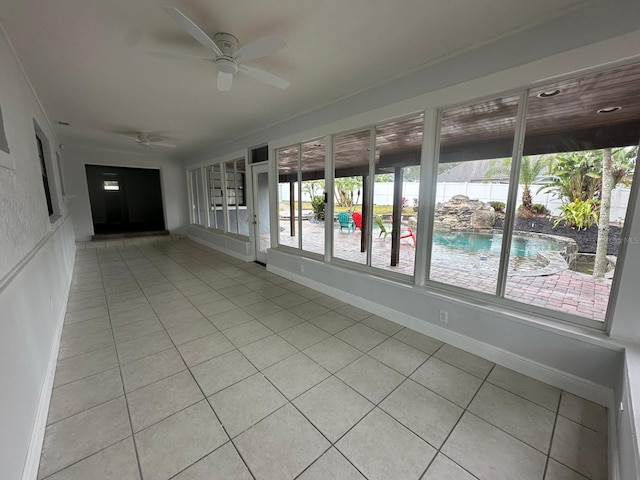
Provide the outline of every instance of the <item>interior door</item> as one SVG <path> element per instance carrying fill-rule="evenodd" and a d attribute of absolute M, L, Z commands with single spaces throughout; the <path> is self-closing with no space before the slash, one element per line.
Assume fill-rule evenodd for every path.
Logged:
<path fill-rule="evenodd" d="M 254 214 L 253 225 L 255 252 L 255 257 L 258 262 L 265 264 L 267 263 L 267 250 L 271 244 L 270 232 L 269 197 L 268 164 L 252 165 L 252 172 L 253 194 L 253 212 Z"/>

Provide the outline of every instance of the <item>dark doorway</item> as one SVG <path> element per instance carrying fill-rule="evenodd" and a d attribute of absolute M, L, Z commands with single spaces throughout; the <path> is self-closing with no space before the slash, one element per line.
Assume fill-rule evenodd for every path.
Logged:
<path fill-rule="evenodd" d="M 148 169 L 86 165 L 86 171 L 94 230 L 95 235 L 152 232 L 163 232 L 165 228 L 163 204 L 159 169 Z"/>

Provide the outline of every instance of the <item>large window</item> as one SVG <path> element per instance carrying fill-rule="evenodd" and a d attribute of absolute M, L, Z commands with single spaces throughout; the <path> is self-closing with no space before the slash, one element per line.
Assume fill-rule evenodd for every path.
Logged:
<path fill-rule="evenodd" d="M 555 317 L 594 326 L 605 320 L 621 244 L 633 173 L 636 168 L 640 131 L 640 65 L 623 67 L 530 89 L 518 115 L 518 97 L 508 97 L 441 111 L 438 179 L 430 255 L 429 280 L 501 297 L 507 303 L 542 313 L 553 311 Z"/>
<path fill-rule="evenodd" d="M 324 254 L 325 224 L 325 185 L 324 181 L 325 149 L 324 139 L 316 139 L 304 143 L 283 148 L 277 151 L 279 218 L 280 227 L 279 244 L 318 254 Z"/>
<path fill-rule="evenodd" d="M 245 194 L 245 184 L 246 180 L 245 163 L 244 159 L 237 160 L 224 163 L 225 173 L 225 181 L 226 203 L 228 219 L 228 232 L 248 236 L 248 218 Z"/>
<path fill-rule="evenodd" d="M 208 226 L 213 229 L 224 230 L 224 225 L 223 184 L 220 164 L 210 165 L 206 170 L 207 174 L 208 195 L 209 213 L 209 222 Z"/>
<path fill-rule="evenodd" d="M 424 118 L 422 114 L 410 118 L 388 123 L 369 129 L 334 137 L 334 233 L 333 256 L 338 259 L 345 260 L 405 275 L 413 275 L 417 242 L 417 214 L 419 202 L 420 164 Z"/>
<path fill-rule="evenodd" d="M 434 214 L 429 279 L 439 282 L 493 294 L 496 292 L 503 242 L 499 213 L 506 209 L 512 151 L 513 147 L 518 109 L 518 97 L 512 96 L 485 101 L 477 104 L 444 110 L 441 114 L 437 201 Z M 486 181 L 495 181 L 498 185 L 490 190 L 486 188 Z"/>

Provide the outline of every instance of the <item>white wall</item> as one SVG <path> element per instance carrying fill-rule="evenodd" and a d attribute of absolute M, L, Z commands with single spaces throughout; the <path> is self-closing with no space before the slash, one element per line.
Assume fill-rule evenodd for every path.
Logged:
<path fill-rule="evenodd" d="M 126 167 L 160 169 L 166 228 L 173 233 L 183 233 L 183 227 L 189 223 L 188 218 L 187 191 L 184 168 L 180 163 L 153 152 L 149 153 L 141 146 L 141 153 L 137 154 L 112 150 L 105 150 L 76 146 L 69 146 L 64 148 L 64 157 L 63 162 L 66 193 L 70 197 L 68 201 L 70 213 L 72 214 L 77 241 L 88 241 L 94 233 L 85 167 L 86 164 Z"/>
<path fill-rule="evenodd" d="M 66 214 L 66 206 L 60 195 L 60 181 L 55 163 L 51 162 L 58 142 L 2 32 L 0 36 L 0 100 L 10 153 L 0 152 L 0 383 L 2 390 L 0 397 L 0 478 L 21 479 L 30 452 L 36 466 L 41 438 L 39 427 L 44 425 L 49 394 L 59 335 L 67 299 L 74 256 L 73 227 Z M 34 121 L 46 138 L 45 154 L 56 216 L 49 219 L 34 132 Z"/>

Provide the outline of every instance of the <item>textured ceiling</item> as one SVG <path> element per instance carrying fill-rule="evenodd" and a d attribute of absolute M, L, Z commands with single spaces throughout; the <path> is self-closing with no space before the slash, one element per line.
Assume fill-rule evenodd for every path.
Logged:
<path fill-rule="evenodd" d="M 163 2 L 151 0 L 5 0 L 0 3 L 0 20 L 62 143 L 126 150 L 169 153 L 183 158 L 301 114 L 402 75 L 442 57 L 480 45 L 591 3 L 585 0 L 540 0 L 533 2 L 506 0 L 402 0 L 344 0 L 302 1 L 268 0 L 254 1 L 188 0 Z M 159 58 L 151 52 L 172 52 L 203 57 L 209 52 L 179 28 L 161 8 L 168 5 L 180 9 L 212 37 L 217 32 L 233 33 L 242 45 L 268 35 L 280 35 L 288 46 L 272 56 L 249 63 L 287 79 L 292 85 L 286 90 L 280 90 L 238 73 L 230 92 L 217 92 L 215 63 L 200 60 Z M 165 136 L 179 147 L 169 151 L 157 146 L 141 147 L 117 133 L 143 131 Z M 69 126 L 58 125 L 58 121 L 69 122 Z"/>

